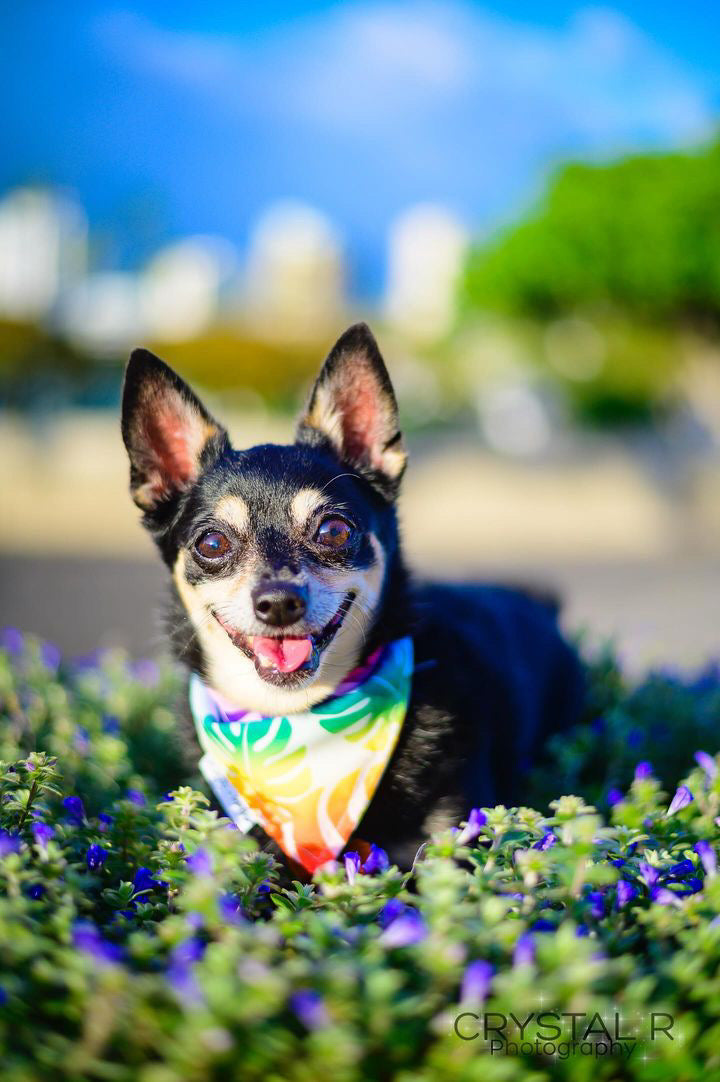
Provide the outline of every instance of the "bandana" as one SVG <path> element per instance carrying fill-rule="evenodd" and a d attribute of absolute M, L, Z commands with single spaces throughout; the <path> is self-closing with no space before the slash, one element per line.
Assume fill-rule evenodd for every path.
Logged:
<path fill-rule="evenodd" d="M 228 816 L 245 832 L 258 823 L 286 854 L 312 872 L 342 851 L 369 805 L 394 749 L 407 711 L 413 667 L 413 640 L 403 637 L 377 652 L 363 668 L 353 671 L 330 698 L 300 714 L 270 717 L 229 707 L 194 674 L 190 681 L 190 702 L 199 741 L 204 754 L 199 767 Z"/>

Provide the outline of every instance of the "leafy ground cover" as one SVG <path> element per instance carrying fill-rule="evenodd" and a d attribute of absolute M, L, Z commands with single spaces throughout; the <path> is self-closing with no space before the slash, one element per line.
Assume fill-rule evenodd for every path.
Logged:
<path fill-rule="evenodd" d="M 291 883 L 283 869 L 212 810 L 183 748 L 178 722 L 184 690 L 176 670 L 107 653 L 67 665 L 50 646 L 7 630 L 0 653 L 0 1054 L 4 1082 L 83 1079 L 152 1082 L 223 1080 L 417 1082 L 619 1079 L 684 1080 L 720 1077 L 720 880 L 717 869 L 720 811 L 720 671 L 713 667 L 690 679 L 665 671 L 628 686 L 609 653 L 592 662 L 589 722 L 551 748 L 550 762 L 529 783 L 527 807 L 468 809 L 466 821 L 436 837 L 404 875 L 376 848 L 364 865 L 352 854 L 309 884 Z"/>

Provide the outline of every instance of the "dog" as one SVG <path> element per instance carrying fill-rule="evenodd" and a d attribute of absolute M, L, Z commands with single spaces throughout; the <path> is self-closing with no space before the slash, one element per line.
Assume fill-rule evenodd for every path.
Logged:
<path fill-rule="evenodd" d="M 551 735 L 566 730 L 582 717 L 585 686 L 583 664 L 558 628 L 556 604 L 518 589 L 478 584 L 416 583 L 405 568 L 396 505 L 407 460 L 393 387 L 376 341 L 366 324 L 349 327 L 328 354 L 297 427 L 294 444 L 232 449 L 227 433 L 180 377 L 150 351 L 134 350 L 128 363 L 123 391 L 122 434 L 130 460 L 130 491 L 171 575 L 169 632 L 174 653 L 226 709 L 238 709 L 238 718 L 282 718 L 282 724 L 332 704 L 352 673 L 368 673 L 390 643 L 410 643 L 412 667 L 396 735 L 351 836 L 336 838 L 332 856 L 378 845 L 398 867 L 407 869 L 431 833 L 459 824 L 473 807 L 522 804 L 524 780 Z M 251 830 L 273 847 L 259 816 Z M 447 531 L 463 530 L 461 506 Z M 292 864 L 298 854 L 280 844 Z"/>

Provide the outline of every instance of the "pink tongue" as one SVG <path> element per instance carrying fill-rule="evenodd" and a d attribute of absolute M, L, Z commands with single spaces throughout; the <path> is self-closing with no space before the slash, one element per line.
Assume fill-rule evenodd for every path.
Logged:
<path fill-rule="evenodd" d="M 255 636 L 252 641 L 252 651 L 260 658 L 270 661 L 274 668 L 281 672 L 286 673 L 296 671 L 310 657 L 313 647 L 311 638 L 281 638 L 259 637 Z"/>

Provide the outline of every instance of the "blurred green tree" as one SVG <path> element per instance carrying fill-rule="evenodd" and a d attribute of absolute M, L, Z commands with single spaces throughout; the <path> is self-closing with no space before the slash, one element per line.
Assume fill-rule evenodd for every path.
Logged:
<path fill-rule="evenodd" d="M 643 322 L 718 324 L 720 320 L 720 140 L 697 152 L 635 156 L 610 165 L 569 164 L 556 172 L 541 203 L 527 219 L 472 249 L 462 284 L 461 299 L 465 312 L 480 309 L 547 319 L 572 309 L 601 310 L 609 306 Z"/>

